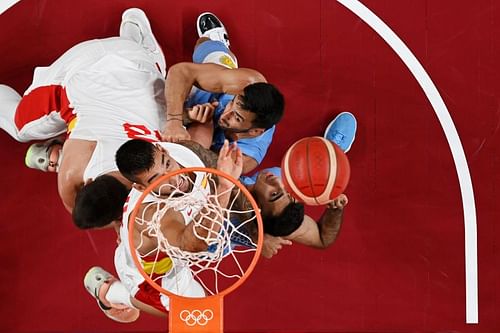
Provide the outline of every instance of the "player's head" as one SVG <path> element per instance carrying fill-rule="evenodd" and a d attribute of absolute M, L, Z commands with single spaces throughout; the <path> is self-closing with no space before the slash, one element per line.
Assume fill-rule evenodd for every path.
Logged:
<path fill-rule="evenodd" d="M 264 231 L 273 236 L 285 236 L 289 235 L 299 228 L 303 221 L 304 217 L 304 207 L 301 203 L 296 203 L 285 189 L 280 178 L 267 171 L 260 172 L 252 189 L 252 193 L 256 199 L 257 203 L 261 209 L 261 212 L 264 224 Z"/>
<path fill-rule="evenodd" d="M 168 154 L 170 153 L 160 145 L 155 144 L 142 140 L 133 139 L 123 144 L 116 152 L 116 163 L 121 174 L 129 180 L 135 183 L 135 187 L 139 190 L 142 191 L 159 177 L 167 173 L 180 169 L 180 166 L 174 158 Z M 172 191 L 172 187 L 168 184 L 175 186 L 184 191 L 189 187 L 190 183 L 181 177 L 172 177 L 158 185 L 152 190 L 159 195 L 166 195 Z"/>
<path fill-rule="evenodd" d="M 103 175 L 98 177 L 93 181 L 85 185 L 77 194 L 75 201 L 75 206 L 72 212 L 73 221 L 78 228 L 83 229 L 87 229 L 104 227 L 113 222 L 121 219 L 123 211 L 123 207 L 129 192 L 126 186 L 112 176 L 107 175 Z"/>
<path fill-rule="evenodd" d="M 227 104 L 225 109 L 218 122 L 219 126 L 227 131 L 235 133 L 247 133 L 253 136 L 258 136 L 281 120 L 284 110 L 284 98 L 280 91 L 272 85 L 268 83 L 259 82 L 246 86 L 241 95 L 236 95 L 232 101 Z"/>

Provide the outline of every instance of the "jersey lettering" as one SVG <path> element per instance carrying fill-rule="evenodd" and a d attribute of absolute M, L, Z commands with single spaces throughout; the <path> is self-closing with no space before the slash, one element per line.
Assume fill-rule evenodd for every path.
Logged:
<path fill-rule="evenodd" d="M 123 126 L 128 138 L 133 139 L 139 139 L 144 140 L 150 142 L 156 142 L 161 141 L 161 136 L 158 130 L 153 131 L 149 129 L 144 125 L 141 125 L 125 123 Z"/>

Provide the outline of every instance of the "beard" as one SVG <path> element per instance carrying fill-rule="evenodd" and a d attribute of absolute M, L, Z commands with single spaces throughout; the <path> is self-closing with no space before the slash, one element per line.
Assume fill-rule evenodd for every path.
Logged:
<path fill-rule="evenodd" d="M 245 133 L 249 131 L 249 130 L 253 128 L 251 127 L 247 129 L 236 129 L 228 127 L 228 124 L 220 119 L 218 123 L 218 127 L 223 130 L 226 135 L 241 133 Z"/>

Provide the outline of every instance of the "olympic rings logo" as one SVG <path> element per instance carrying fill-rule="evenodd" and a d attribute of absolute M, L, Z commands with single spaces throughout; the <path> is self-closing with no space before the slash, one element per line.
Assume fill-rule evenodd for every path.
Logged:
<path fill-rule="evenodd" d="M 188 326 L 193 326 L 197 325 L 204 326 L 214 317 L 212 310 L 208 309 L 202 310 L 204 311 L 198 310 L 196 309 L 191 312 L 188 310 L 182 310 L 179 316 L 182 321 Z"/>

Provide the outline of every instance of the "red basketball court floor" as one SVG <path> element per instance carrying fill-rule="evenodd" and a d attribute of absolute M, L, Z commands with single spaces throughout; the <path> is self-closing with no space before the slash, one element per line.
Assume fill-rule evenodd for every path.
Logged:
<path fill-rule="evenodd" d="M 494 1 L 386 1 L 362 1 L 404 41 L 433 81 L 445 103 L 459 135 L 469 167 L 474 201 L 465 199 L 465 206 L 477 216 L 468 219 L 472 226 L 477 222 L 477 248 L 479 324 L 466 324 L 466 283 L 464 211 L 456 167 L 446 138 L 435 112 L 422 88 L 392 48 L 359 17 L 335 0 L 309 1 L 226 1 L 103 1 L 23 0 L 0 16 L 0 82 L 23 92 L 29 84 L 34 66 L 49 64 L 76 42 L 117 35 L 122 10 L 135 5 L 145 10 L 170 64 L 189 59 L 196 36 L 194 21 L 201 11 L 213 11 L 221 17 L 230 32 L 232 50 L 238 55 L 241 66 L 256 68 L 283 90 L 287 101 L 286 114 L 263 166 L 277 165 L 286 148 L 297 139 L 322 133 L 329 120 L 344 109 L 356 114 L 359 123 L 357 139 L 349 155 L 352 166 L 352 179 L 346 193 L 350 198 L 342 231 L 336 243 L 325 252 L 292 245 L 271 260 L 262 260 L 246 284 L 225 299 L 225 328 L 232 332 L 500 332 L 498 247 L 496 239 L 500 217 L 499 137 L 500 43 L 500 5 Z M 27 144 L 20 144 L 0 132 L 2 156 L 0 183 L 3 193 L 0 206 L 1 236 L 0 332 L 124 332 L 165 331 L 166 321 L 145 315 L 130 326 L 113 322 L 104 317 L 83 287 L 82 279 L 89 266 L 100 265 L 111 271 L 115 237 L 112 231 L 83 232 L 75 229 L 58 198 L 55 175 L 29 170 L 22 163 Z M 320 210 L 308 211 L 317 218 Z"/>

